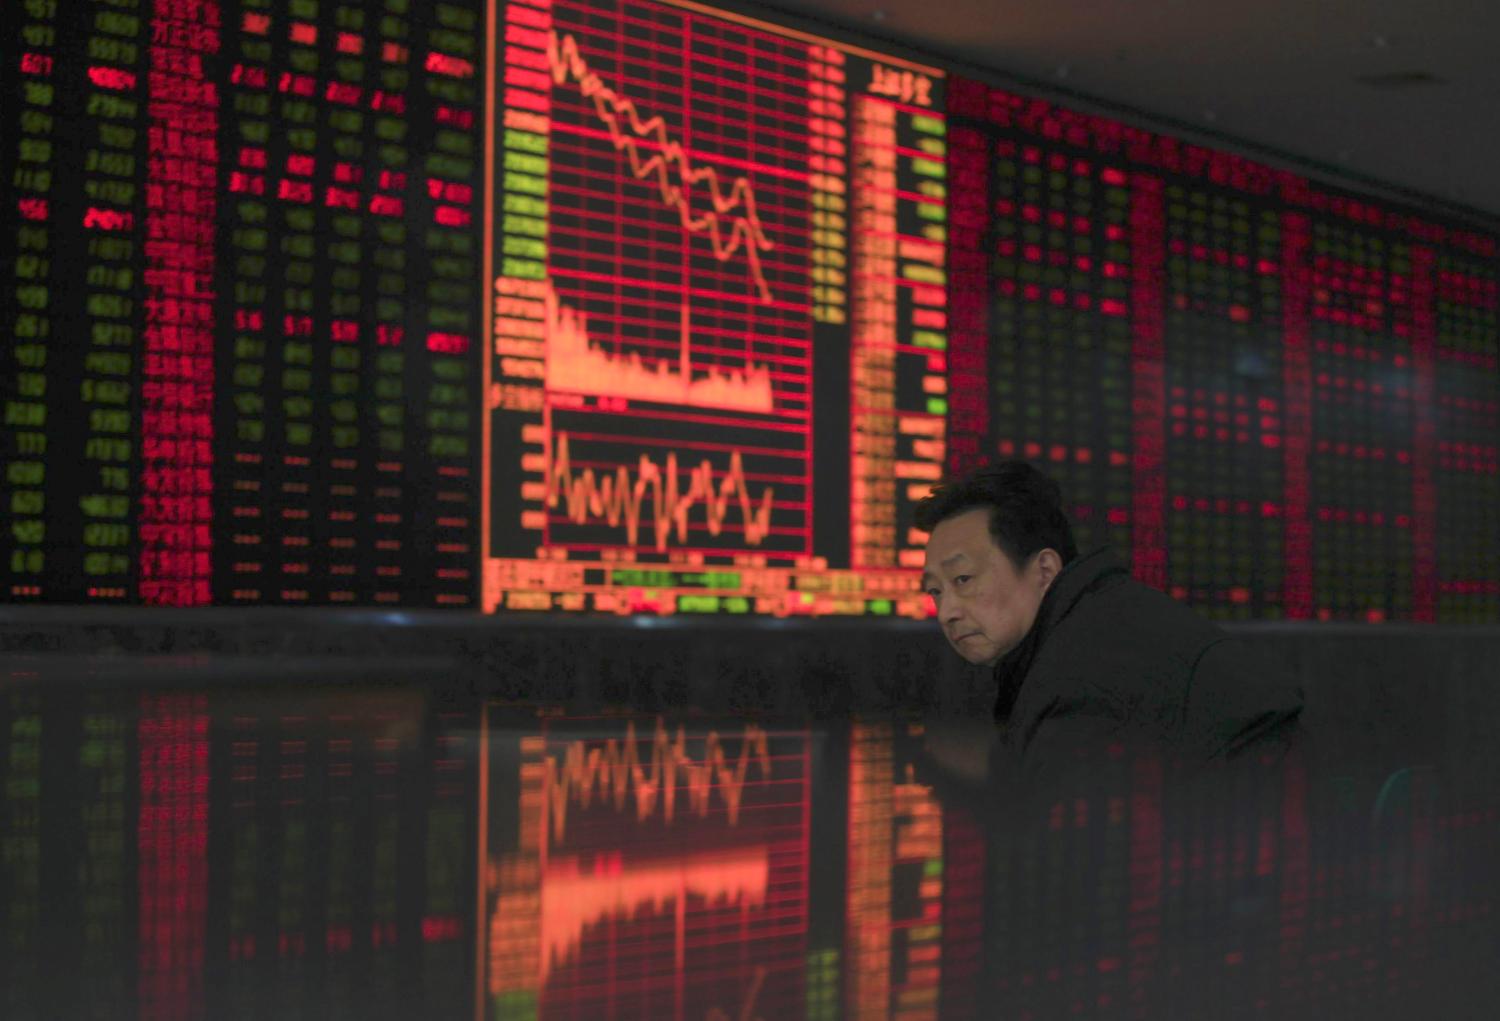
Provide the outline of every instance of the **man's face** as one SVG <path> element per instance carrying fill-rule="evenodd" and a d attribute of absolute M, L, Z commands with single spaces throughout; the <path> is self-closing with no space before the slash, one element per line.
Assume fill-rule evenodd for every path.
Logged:
<path fill-rule="evenodd" d="M 927 544 L 922 586 L 934 599 L 938 619 L 948 640 L 962 657 L 974 665 L 992 666 L 1021 642 L 1034 623 L 1044 594 L 1061 567 L 1060 555 L 1048 548 L 1038 552 L 1019 571 L 989 534 L 989 508 L 975 508 L 941 522 L 933 529 Z"/>

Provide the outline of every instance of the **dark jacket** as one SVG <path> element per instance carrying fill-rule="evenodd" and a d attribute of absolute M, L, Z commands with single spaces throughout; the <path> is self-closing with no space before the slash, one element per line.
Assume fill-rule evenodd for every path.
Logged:
<path fill-rule="evenodd" d="M 1070 563 L 1050 585 L 1028 637 L 994 667 L 998 691 L 995 715 L 1001 729 L 998 757 L 1028 781 L 1053 779 L 1073 762 L 1096 758 L 1098 749 L 1112 744 L 1141 745 L 1164 750 L 1190 770 L 1219 761 L 1243 761 L 1256 753 L 1273 752 L 1280 758 L 1299 740 L 1303 690 L 1250 643 L 1231 636 L 1165 594 L 1132 579 L 1126 569 L 1104 549 Z"/>

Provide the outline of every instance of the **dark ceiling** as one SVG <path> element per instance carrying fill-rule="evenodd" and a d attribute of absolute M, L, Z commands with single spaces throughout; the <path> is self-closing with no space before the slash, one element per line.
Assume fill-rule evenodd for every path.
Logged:
<path fill-rule="evenodd" d="M 1495 0 L 1256 0 L 774 0 L 775 7 L 877 40 L 896 41 L 932 58 L 949 58 L 1075 106 L 1096 110 L 1354 185 L 1428 203 L 1495 229 L 1500 223 L 1500 6 Z"/>

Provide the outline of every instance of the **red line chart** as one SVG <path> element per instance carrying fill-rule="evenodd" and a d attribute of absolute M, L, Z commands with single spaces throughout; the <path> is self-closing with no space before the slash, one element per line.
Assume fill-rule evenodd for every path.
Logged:
<path fill-rule="evenodd" d="M 743 521 L 743 539 L 748 546 L 759 546 L 770 530 L 774 498 L 774 487 L 765 487 L 757 504 L 752 500 L 740 451 L 732 449 L 728 468 L 721 476 L 706 457 L 689 472 L 686 492 L 682 488 L 676 451 L 668 451 L 664 466 L 642 453 L 634 472 L 626 465 L 615 466 L 612 474 L 597 475 L 592 467 L 573 472 L 567 432 L 559 432 L 546 476 L 545 507 L 551 512 L 561 503 L 564 514 L 574 524 L 605 522 L 613 528 L 625 523 L 627 543 L 638 544 L 643 506 L 649 506 L 656 550 L 665 551 L 674 532 L 679 545 L 688 542 L 690 512 L 700 503 L 704 506 L 706 528 L 710 536 L 718 537 L 725 529 L 730 510 L 737 508 Z"/>
<path fill-rule="evenodd" d="M 575 81 L 584 97 L 592 100 L 598 116 L 607 126 L 614 148 L 626 155 L 634 177 L 643 181 L 655 175 L 663 203 L 677 211 L 682 227 L 691 233 L 707 233 L 716 258 L 727 262 L 742 246 L 763 302 L 773 297 L 761 265 L 760 254 L 774 247 L 761 224 L 749 178 L 736 177 L 726 190 L 721 187 L 718 172 L 712 167 L 694 167 L 681 144 L 669 136 L 665 120 L 659 115 L 643 119 L 634 102 L 610 88 L 582 57 L 575 36 L 550 32 L 548 56 L 553 80 L 559 85 Z M 713 210 L 695 216 L 691 209 L 690 188 L 700 183 L 706 183 Z M 653 139 L 658 151 L 647 157 L 642 157 L 640 139 Z M 721 218 L 737 209 L 742 211 L 728 220 L 727 230 L 721 227 Z"/>
<path fill-rule="evenodd" d="M 667 824 L 674 818 L 679 788 L 687 791 L 690 810 L 700 817 L 708 815 L 712 793 L 719 792 L 730 827 L 737 824 L 744 786 L 753 765 L 763 781 L 770 779 L 771 765 L 766 732 L 753 723 L 744 727 L 737 759 L 732 762 L 717 731 L 707 733 L 701 762 L 688 755 L 686 731 L 680 726 L 674 738 L 658 720 L 645 762 L 639 753 L 634 722 L 628 724 L 623 740 L 610 739 L 601 746 L 586 748 L 584 741 L 569 742 L 560 760 L 549 756 L 545 762 L 544 809 L 548 811 L 553 840 L 561 840 L 565 834 L 568 804 L 575 802 L 586 810 L 595 796 L 609 801 L 617 812 L 624 812 L 628 797 L 634 800 L 637 821 L 644 821 L 659 812 Z"/>

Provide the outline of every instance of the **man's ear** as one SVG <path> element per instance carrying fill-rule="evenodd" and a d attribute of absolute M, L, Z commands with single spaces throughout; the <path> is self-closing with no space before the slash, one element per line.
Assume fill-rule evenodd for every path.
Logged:
<path fill-rule="evenodd" d="M 1045 548 L 1036 553 L 1038 571 L 1043 593 L 1047 590 L 1063 568 L 1061 557 L 1054 549 Z"/>

